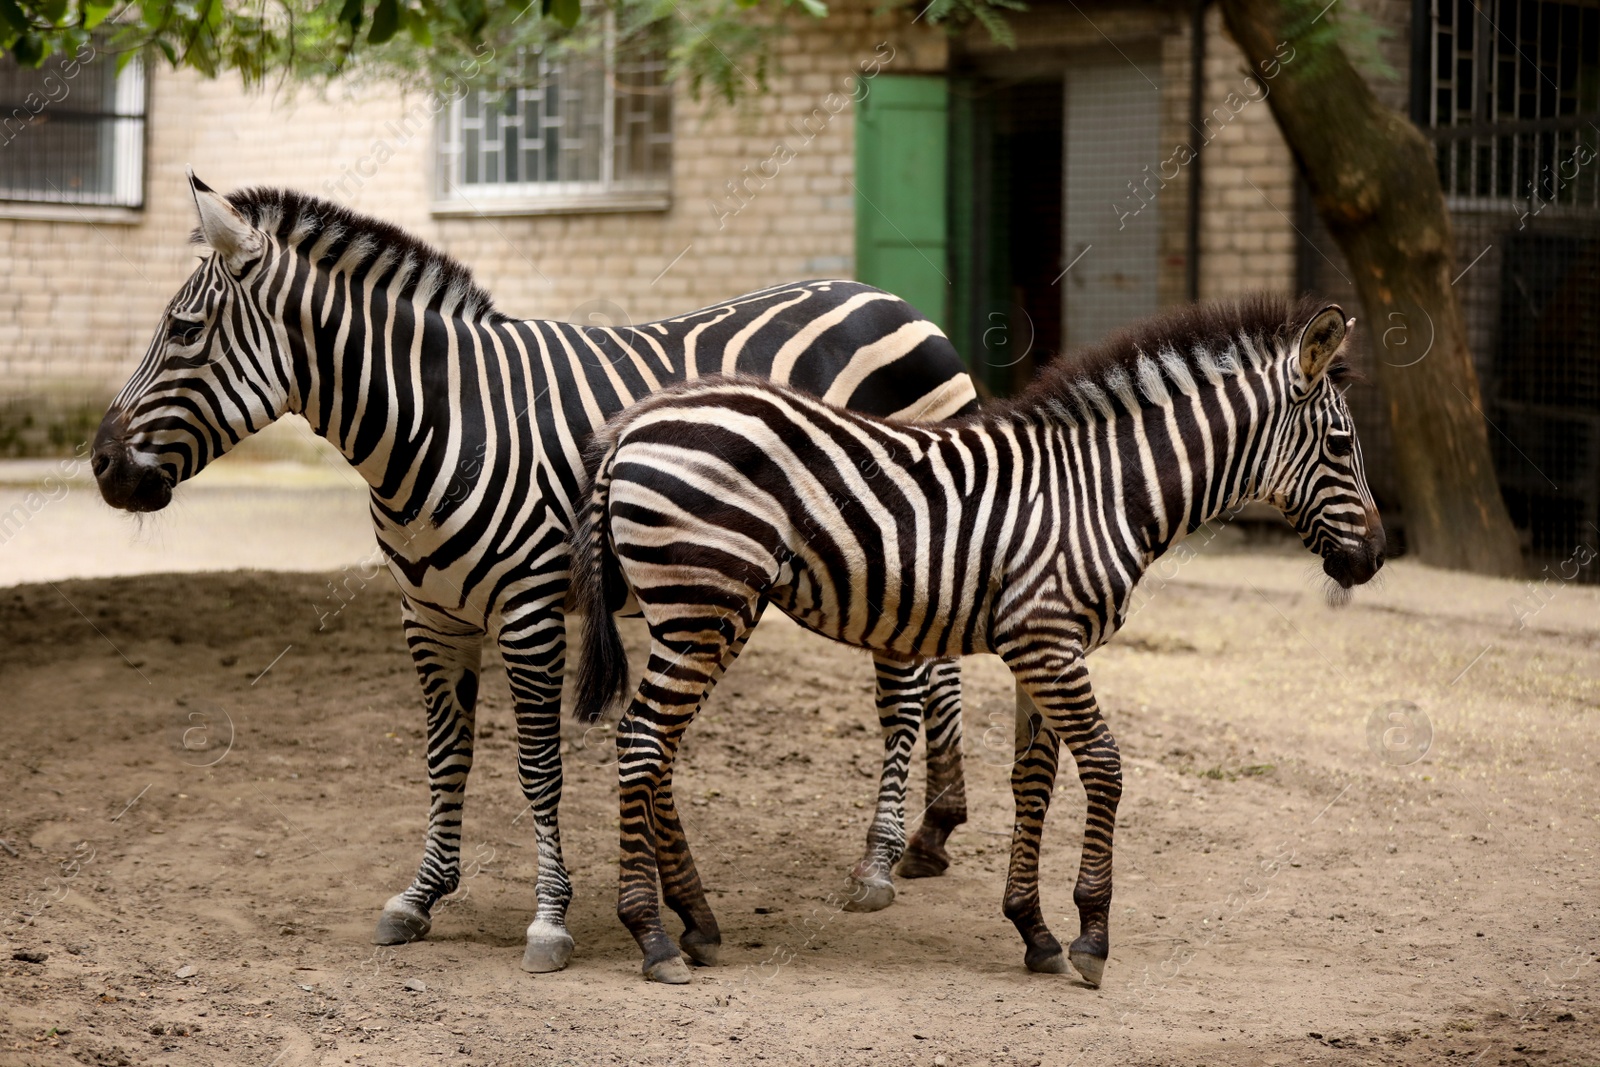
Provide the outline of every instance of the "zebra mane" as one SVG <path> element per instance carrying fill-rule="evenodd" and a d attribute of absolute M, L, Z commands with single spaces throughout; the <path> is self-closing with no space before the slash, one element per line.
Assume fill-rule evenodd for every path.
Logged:
<path fill-rule="evenodd" d="M 1292 344 L 1299 332 L 1326 303 L 1311 296 L 1294 297 L 1259 292 L 1236 300 L 1184 306 L 1145 320 L 1074 354 L 1060 356 L 1045 367 L 1022 393 L 985 411 L 1020 414 L 1044 409 L 1067 421 L 1093 421 L 1115 416 L 1118 407 L 1128 411 L 1171 403 L 1174 394 L 1194 395 L 1202 381 L 1215 385 L 1247 368 L 1261 369 L 1279 358 L 1279 346 Z M 1342 362 L 1329 371 L 1338 380 L 1348 369 Z"/>
<path fill-rule="evenodd" d="M 475 321 L 499 315 L 488 292 L 477 284 L 469 267 L 397 226 L 298 190 L 272 187 L 251 187 L 226 194 L 227 201 L 257 228 L 273 236 L 286 247 L 309 249 L 320 245 L 318 264 L 330 265 L 355 253 L 351 268 L 384 261 L 381 269 L 394 272 L 396 294 L 452 315 Z M 197 227 L 190 237 L 195 244 L 205 243 Z"/>

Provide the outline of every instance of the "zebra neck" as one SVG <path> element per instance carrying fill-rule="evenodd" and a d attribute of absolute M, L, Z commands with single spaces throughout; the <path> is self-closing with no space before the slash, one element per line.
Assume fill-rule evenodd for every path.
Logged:
<path fill-rule="evenodd" d="M 480 470 L 486 449 L 485 407 L 489 393 L 520 393 L 521 384 L 504 381 L 489 323 L 462 319 L 404 298 L 389 301 L 386 291 L 368 292 L 353 284 L 332 300 L 317 292 L 318 303 L 332 310 L 317 316 L 311 344 L 293 350 L 293 394 L 312 429 L 334 446 L 370 485 L 375 499 L 407 519 L 438 510 L 439 501 L 427 499 L 430 492 L 461 493 L 460 481 Z"/>
<path fill-rule="evenodd" d="M 1251 373 L 1201 385 L 1194 393 L 1130 410 L 1123 406 L 1102 420 L 1055 420 L 1061 455 L 1056 467 L 1067 483 L 1060 496 L 1070 506 L 1091 506 L 1098 514 L 1127 563 L 1140 573 L 1175 544 L 1213 520 L 1256 498 L 1266 478 L 1278 405 L 1266 380 Z"/>
<path fill-rule="evenodd" d="M 1270 376 L 1247 370 L 1216 385 L 1204 384 L 1195 395 L 1175 397 L 1173 403 L 1144 409 L 1142 423 L 1149 445 L 1151 515 L 1147 523 L 1153 559 L 1212 521 L 1230 515 L 1245 503 L 1260 498 L 1260 487 L 1267 483 L 1281 405 Z"/>

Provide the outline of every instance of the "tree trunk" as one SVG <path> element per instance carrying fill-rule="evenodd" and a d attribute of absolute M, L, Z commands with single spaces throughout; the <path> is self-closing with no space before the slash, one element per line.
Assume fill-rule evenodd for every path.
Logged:
<path fill-rule="evenodd" d="M 1460 305 L 1452 285 L 1452 233 L 1430 141 L 1405 118 L 1380 103 L 1317 12 L 1322 4 L 1295 0 L 1219 0 L 1228 27 L 1266 91 L 1268 104 L 1310 187 L 1317 210 L 1351 267 L 1373 342 L 1377 378 L 1387 406 L 1409 553 L 1426 564 L 1496 575 L 1522 574 L 1519 542 L 1498 487 Z"/>

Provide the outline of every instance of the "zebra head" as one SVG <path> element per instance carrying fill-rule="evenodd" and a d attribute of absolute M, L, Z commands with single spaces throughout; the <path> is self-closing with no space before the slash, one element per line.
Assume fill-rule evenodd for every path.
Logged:
<path fill-rule="evenodd" d="M 289 380 L 279 362 L 276 338 L 263 320 L 253 293 L 272 246 L 264 233 L 254 227 L 228 202 L 189 172 L 189 181 L 199 217 L 198 238 L 211 250 L 167 306 L 143 360 L 109 408 L 93 441 L 92 467 L 104 500 L 113 507 L 136 512 L 158 511 L 169 503 L 173 487 L 284 413 L 289 405 Z"/>
<path fill-rule="evenodd" d="M 1343 591 L 1370 580 L 1384 564 L 1385 533 L 1367 482 L 1354 425 L 1341 386 L 1351 372 L 1343 352 L 1354 319 L 1346 320 L 1340 307 L 1332 304 L 1314 315 L 1301 331 L 1285 367 L 1287 378 L 1287 414 L 1276 449 L 1277 461 L 1265 498 L 1280 508 L 1307 547 L 1322 558 L 1324 571 Z"/>

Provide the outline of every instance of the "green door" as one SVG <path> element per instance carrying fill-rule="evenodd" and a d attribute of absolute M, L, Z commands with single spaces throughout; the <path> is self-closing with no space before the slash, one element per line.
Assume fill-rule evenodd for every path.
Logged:
<path fill-rule="evenodd" d="M 867 83 L 869 93 L 856 110 L 856 259 L 857 279 L 901 296 L 946 330 L 950 327 L 947 251 L 948 88 L 942 77 L 881 74 Z"/>

